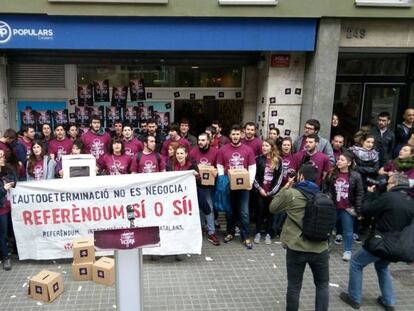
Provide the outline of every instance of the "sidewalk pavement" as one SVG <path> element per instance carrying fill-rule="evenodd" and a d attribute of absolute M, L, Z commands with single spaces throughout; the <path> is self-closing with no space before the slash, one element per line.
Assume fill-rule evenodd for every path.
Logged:
<path fill-rule="evenodd" d="M 227 244 L 223 243 L 219 246 L 212 246 L 204 236 L 202 255 L 188 255 L 179 263 L 173 256 L 165 257 L 158 261 L 152 261 L 146 256 L 144 260 L 144 310 L 158 311 L 189 310 L 240 311 L 245 310 L 258 311 L 285 310 L 286 275 L 285 262 L 285 252 L 280 243 L 273 241 L 272 245 L 258 244 L 251 250 L 244 249 L 238 238 Z M 19 262 L 15 258 L 11 272 L 0 270 L 0 310 L 6 311 L 13 310 L 74 310 L 78 311 L 89 310 L 116 310 L 115 287 L 108 287 L 90 282 L 73 281 L 71 274 L 71 260 L 23 261 Z M 43 269 L 47 269 L 63 273 L 65 292 L 52 303 L 41 303 L 30 298 L 26 295 L 28 278 Z M 348 264 L 341 260 L 342 254 L 341 246 L 332 244 L 331 248 L 330 271 L 330 310 L 341 311 L 353 310 L 338 299 L 340 291 L 346 290 L 348 277 Z M 414 267 L 404 264 L 392 264 L 391 268 L 397 299 L 397 311 L 414 311 Z M 372 265 L 366 269 L 364 277 L 364 299 L 360 311 L 383 310 L 375 303 L 379 292 L 376 274 Z M 300 311 L 314 310 L 314 287 L 310 270 L 307 267 L 301 294 Z M 355 249 L 361 246 L 354 245 Z"/>

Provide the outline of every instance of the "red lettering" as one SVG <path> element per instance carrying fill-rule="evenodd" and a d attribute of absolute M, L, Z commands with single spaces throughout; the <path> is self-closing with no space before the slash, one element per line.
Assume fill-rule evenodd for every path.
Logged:
<path fill-rule="evenodd" d="M 188 209 L 189 213 L 188 213 L 191 217 L 192 213 L 192 201 L 190 200 L 188 200 Z"/>
<path fill-rule="evenodd" d="M 182 214 L 183 212 L 183 210 L 181 208 L 181 201 L 179 200 L 174 200 L 173 203 L 174 210 L 173 213 L 175 216 L 178 216 Z"/>
<path fill-rule="evenodd" d="M 99 207 L 93 207 L 93 220 L 96 221 L 100 221 L 102 217 L 101 214 L 101 209 L 100 211 Z"/>
<path fill-rule="evenodd" d="M 161 202 L 156 202 L 154 205 L 154 211 L 156 216 L 159 217 L 163 215 L 163 206 Z"/>
<path fill-rule="evenodd" d="M 40 225 L 42 224 L 41 219 L 41 212 L 43 211 L 39 210 L 35 210 L 34 212 L 33 210 L 34 221 L 35 225 Z"/>
<path fill-rule="evenodd" d="M 79 223 L 82 221 L 79 218 L 80 214 L 79 216 L 79 208 L 73 208 L 72 211 L 72 221 L 75 223 Z"/>
<path fill-rule="evenodd" d="M 69 219 L 70 214 L 70 210 L 68 209 L 61 209 L 62 223 L 66 223 L 64 222 L 70 223 L 70 217 Z"/>
<path fill-rule="evenodd" d="M 22 214 L 23 220 L 25 225 L 33 225 L 32 214 L 30 211 L 23 211 Z"/>
<path fill-rule="evenodd" d="M 121 206 L 117 208 L 117 206 L 114 206 L 113 209 L 113 215 L 114 219 L 116 219 L 120 217 L 120 218 L 124 218 L 124 210 L 123 206 Z"/>
<path fill-rule="evenodd" d="M 43 210 L 43 218 L 44 224 L 48 224 L 48 219 L 51 219 L 50 210 Z"/>
<path fill-rule="evenodd" d="M 61 222 L 61 217 L 60 219 L 61 214 L 60 213 L 60 209 L 52 209 L 52 220 L 54 224 L 62 223 Z"/>
<path fill-rule="evenodd" d="M 106 206 L 108 207 L 103 207 L 103 218 L 106 220 L 110 220 L 112 217 L 112 210 L 110 206 Z"/>
<path fill-rule="evenodd" d="M 82 220 L 84 223 L 87 219 L 87 221 L 91 221 L 92 219 L 91 211 L 90 207 L 86 208 L 82 208 L 81 210 L 82 214 Z"/>

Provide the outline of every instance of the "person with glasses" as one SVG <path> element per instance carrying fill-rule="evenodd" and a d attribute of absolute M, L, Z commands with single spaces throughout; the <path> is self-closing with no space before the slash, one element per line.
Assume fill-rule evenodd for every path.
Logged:
<path fill-rule="evenodd" d="M 334 165 L 335 161 L 333 150 L 328 140 L 322 137 L 318 134 L 320 129 L 320 122 L 315 119 L 310 119 L 305 122 L 304 131 L 303 135 L 296 138 L 293 144 L 293 149 L 294 153 L 305 150 L 306 141 L 306 137 L 312 134 L 315 134 L 319 136 L 318 151 L 319 151 L 325 154 L 329 157 L 329 161 Z"/>

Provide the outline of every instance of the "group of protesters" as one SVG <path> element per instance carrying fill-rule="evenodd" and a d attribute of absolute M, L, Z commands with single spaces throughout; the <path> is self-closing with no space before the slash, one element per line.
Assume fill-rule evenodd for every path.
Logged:
<path fill-rule="evenodd" d="M 409 108 L 404 113 L 402 123 L 397 125 L 395 134 L 389 127 L 392 117 L 386 112 L 378 113 L 376 125 L 364 127 L 353 136 L 353 141 L 346 141 L 347 133 L 342 132 L 338 116 L 333 115 L 330 140 L 320 136 L 320 122 L 315 119 L 306 120 L 303 133 L 294 140 L 290 137 L 281 137 L 278 128 L 269 128 L 268 137 L 263 140 L 256 136 L 256 123 L 248 122 L 242 127 L 234 124 L 226 137 L 222 132 L 222 124 L 216 119 L 197 136 L 190 135 L 190 121 L 185 119 L 169 126 L 167 135 L 158 130 L 157 120 L 153 119 L 142 121 L 138 135 L 130 124 L 115 122 L 112 133 L 104 128 L 99 116 L 91 116 L 90 128 L 83 133 L 75 124 L 67 128 L 58 124 L 52 131 L 51 124 L 43 124 L 39 134 L 30 126 L 23 126 L 19 132 L 8 128 L 0 139 L 0 249 L 3 259 L 3 270 L 10 270 L 11 266 L 7 238 L 11 234 L 9 191 L 17 182 L 25 180 L 40 180 L 63 177 L 62 155 L 87 153 L 96 157 L 97 174 L 109 175 L 153 173 L 169 171 L 195 170 L 202 228 L 210 243 L 217 246 L 222 242 L 229 243 L 239 235 L 243 246 L 248 249 L 259 243 L 271 244 L 273 239 L 280 238 L 290 251 L 325 254 L 328 248 L 328 241 L 316 247 L 311 244 L 291 242 L 298 238 L 288 227 L 290 217 L 286 193 L 296 182 L 311 191 L 321 190 L 331 196 L 337 210 L 337 224 L 335 230 L 334 243 L 343 245 L 343 261 L 351 261 L 353 242 L 361 243 L 360 234 L 365 235 L 373 225 L 369 219 L 361 217 L 364 203 L 369 192 L 385 190 L 388 178 L 399 175 L 398 180 L 403 180 L 408 194 L 413 192 L 407 184 L 414 179 L 414 109 Z M 221 241 L 215 231 L 221 226 L 217 220 L 218 214 L 213 201 L 215 186 L 201 186 L 198 170 L 202 165 L 213 166 L 218 176 L 226 176 L 231 169 L 246 169 L 249 174 L 250 189 L 229 191 L 231 206 L 226 212 L 226 231 Z M 297 291 L 291 297 L 288 310 L 297 310 L 299 295 Z M 326 298 L 321 298 L 318 310 L 327 310 Z M 291 271 L 298 272 L 294 264 L 293 256 L 287 264 Z M 250 233 L 251 222 L 255 223 L 255 233 Z M 391 306 L 395 301 L 381 301 L 386 306 Z M 327 262 L 327 255 L 318 261 Z M 326 297 L 326 292 L 319 296 Z"/>

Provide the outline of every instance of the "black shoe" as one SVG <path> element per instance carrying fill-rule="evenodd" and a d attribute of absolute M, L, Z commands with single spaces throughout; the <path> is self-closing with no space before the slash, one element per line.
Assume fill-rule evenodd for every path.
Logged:
<path fill-rule="evenodd" d="M 6 257 L 8 258 L 4 258 L 3 263 L 3 269 L 6 271 L 10 271 L 12 269 L 11 265 L 11 261 L 10 257 Z"/>
<path fill-rule="evenodd" d="M 183 261 L 184 259 L 185 258 L 181 255 L 175 255 L 175 260 L 179 262 Z"/>
<path fill-rule="evenodd" d="M 395 309 L 395 307 L 393 306 L 389 306 L 385 305 L 382 299 L 382 296 L 379 296 L 377 299 L 377 303 L 383 307 L 386 311 L 394 311 Z"/>
<path fill-rule="evenodd" d="M 341 292 L 339 296 L 341 300 L 350 306 L 354 309 L 360 309 L 360 304 L 352 300 L 347 293 L 343 292 Z"/>

